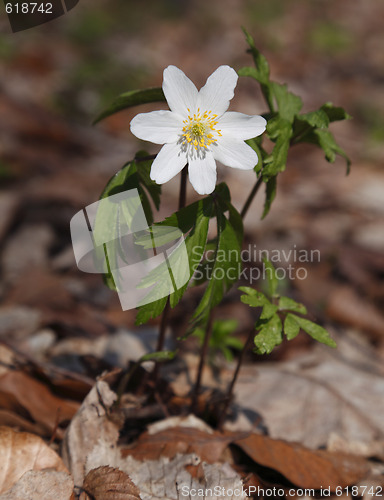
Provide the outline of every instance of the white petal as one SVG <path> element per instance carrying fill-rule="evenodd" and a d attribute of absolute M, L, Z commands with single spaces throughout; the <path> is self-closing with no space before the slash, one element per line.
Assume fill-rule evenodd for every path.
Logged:
<path fill-rule="evenodd" d="M 237 139 L 225 137 L 224 136 L 219 138 L 216 144 L 212 149 L 213 154 L 215 159 L 225 165 L 234 168 L 245 170 L 251 170 L 258 162 L 258 156 L 254 150 L 244 142 Z"/>
<path fill-rule="evenodd" d="M 186 154 L 180 151 L 180 147 L 176 144 L 165 144 L 162 148 L 153 162 L 150 174 L 151 179 L 160 184 L 167 182 L 172 178 L 178 174 L 187 163 Z"/>
<path fill-rule="evenodd" d="M 228 109 L 230 101 L 234 95 L 234 90 L 237 84 L 238 76 L 234 69 L 228 66 L 221 66 L 208 78 L 204 87 L 202 87 L 199 93 L 197 107 L 200 107 L 201 111 L 211 111 L 220 116 Z"/>
<path fill-rule="evenodd" d="M 130 127 L 133 134 L 140 139 L 152 142 L 157 144 L 161 144 L 175 142 L 178 140 L 182 127 L 182 118 L 178 115 L 169 111 L 162 110 L 146 113 L 142 113 L 135 116 L 131 122 Z"/>
<path fill-rule="evenodd" d="M 200 195 L 209 194 L 213 192 L 215 188 L 217 175 L 216 170 L 216 163 L 213 157 L 212 153 L 208 152 L 204 159 L 197 158 L 189 161 L 188 174 L 189 172 L 189 179 L 193 187 Z"/>
<path fill-rule="evenodd" d="M 163 83 L 162 88 L 170 109 L 175 112 L 183 116 L 188 115 L 188 108 L 193 112 L 195 111 L 198 93 L 197 89 L 190 79 L 178 68 L 174 66 L 168 66 L 164 71 Z"/>
<path fill-rule="evenodd" d="M 234 138 L 242 140 L 250 139 L 260 135 L 265 131 L 267 122 L 263 117 L 256 115 L 248 115 L 236 112 L 226 112 L 219 120 L 217 127 L 224 135 L 233 137 Z"/>

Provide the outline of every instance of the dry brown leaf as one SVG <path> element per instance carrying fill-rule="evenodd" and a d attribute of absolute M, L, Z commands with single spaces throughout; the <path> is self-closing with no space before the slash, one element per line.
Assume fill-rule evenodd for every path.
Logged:
<path fill-rule="evenodd" d="M 83 486 L 83 491 L 80 496 L 80 500 L 140 500 L 140 492 L 136 485 L 131 480 L 127 474 L 119 469 L 106 466 L 102 466 L 90 471 L 85 478 Z"/>
<path fill-rule="evenodd" d="M 383 386 L 384 382 L 382 365 L 376 351 L 355 337 L 346 332 L 341 337 L 332 333 L 338 344 L 338 350 L 332 350 L 318 346 L 310 353 L 286 362 L 276 364 L 272 363 L 244 366 L 241 371 L 236 385 L 235 400 L 243 416 L 248 418 L 248 428 L 242 422 L 241 427 L 228 423 L 227 430 L 252 430 L 252 423 L 261 415 L 264 426 L 268 429 L 270 437 L 299 443 L 307 447 L 315 449 L 326 446 L 331 433 L 336 433 L 347 441 L 373 442 L 384 439 L 384 411 Z"/>
<path fill-rule="evenodd" d="M 33 434 L 21 432 L 17 432 L 8 427 L 2 426 L 0 429 L 0 448 L 1 452 L 0 473 L 0 493 L 7 491 L 22 477 L 25 472 L 32 470 L 38 471 L 49 468 L 54 470 L 68 472 L 58 454 L 47 446 L 41 438 Z"/>
<path fill-rule="evenodd" d="M 14 428 L 12 429 L 28 432 L 39 435 L 43 435 L 47 432 L 42 425 L 35 423 L 31 422 L 25 418 L 13 412 L 8 410 L 4 410 L 0 409 L 0 426 L 8 426 Z"/>
<path fill-rule="evenodd" d="M 376 308 L 372 305 L 371 301 L 359 296 L 358 293 L 349 287 L 342 286 L 333 290 L 328 299 L 327 308 L 327 315 L 338 322 L 361 330 L 368 333 L 374 341 L 384 342 L 384 315 Z"/>
<path fill-rule="evenodd" d="M 0 500 L 53 500 L 70 500 L 74 499 L 73 492 L 73 480 L 66 472 L 48 471 L 29 471 L 24 474 L 10 490 L 0 496 Z"/>
<path fill-rule="evenodd" d="M 103 442 L 108 449 L 117 442 L 119 427 L 108 418 L 108 412 L 117 397 L 115 393 L 111 391 L 107 383 L 103 381 L 98 381 L 84 400 L 80 408 L 72 420 L 66 432 L 62 445 L 62 456 L 65 463 L 73 476 L 76 486 L 82 486 L 86 472 L 85 467 L 87 457 L 99 442 Z M 110 465 L 105 462 L 97 465 Z"/>
<path fill-rule="evenodd" d="M 153 434 L 145 433 L 140 436 L 133 448 L 122 450 L 122 456 L 125 457 L 129 455 L 133 457 L 137 460 L 155 460 L 164 457 L 172 458 L 178 454 L 189 454 L 194 453 L 203 461 L 210 463 L 219 462 L 224 451 L 231 442 L 245 436 L 245 433 L 240 433 L 229 436 L 218 432 L 208 433 L 194 428 L 182 427 L 175 427 Z"/>
<path fill-rule="evenodd" d="M 187 495 L 184 490 L 220 487 L 226 491 L 237 488 L 241 489 L 242 485 L 240 478 L 228 463 L 212 464 L 202 463 L 196 454 L 178 455 L 172 459 L 161 457 L 156 460 L 139 461 L 130 456 L 122 458 L 117 447 L 112 448 L 106 443 L 101 440 L 88 456 L 86 470 L 89 471 L 106 464 L 124 471 L 140 489 L 140 500 L 179 500 Z M 191 473 L 191 468 L 201 467 L 200 474 Z M 223 500 L 233 500 L 233 496 L 226 495 L 219 497 Z"/>
<path fill-rule="evenodd" d="M 19 413 L 23 416 L 28 415 L 45 430 L 44 435 L 50 437 L 56 428 L 58 422 L 63 422 L 71 419 L 79 407 L 78 403 L 62 399 L 52 394 L 47 386 L 20 371 L 11 370 L 0 376 L 0 407 L 7 410 Z"/>
<path fill-rule="evenodd" d="M 343 454 L 332 453 L 322 450 L 310 450 L 298 444 L 290 443 L 280 440 L 274 440 L 265 436 L 252 434 L 247 437 L 233 442 L 257 463 L 277 471 L 298 487 L 319 489 L 325 485 L 333 490 L 338 486 L 344 487 L 355 483 L 365 477 L 369 470 L 366 461 L 354 456 Z"/>

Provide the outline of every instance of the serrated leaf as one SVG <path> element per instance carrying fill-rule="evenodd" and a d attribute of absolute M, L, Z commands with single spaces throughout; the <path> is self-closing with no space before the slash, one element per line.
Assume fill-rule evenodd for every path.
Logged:
<path fill-rule="evenodd" d="M 323 105 L 320 109 L 324 111 L 327 115 L 329 119 L 330 122 L 352 119 L 351 115 L 350 115 L 341 107 L 334 106 L 332 103 L 328 102 Z"/>
<path fill-rule="evenodd" d="M 168 238 L 165 232 L 162 236 L 163 227 L 167 228 L 174 227 L 186 234 L 184 244 L 188 255 L 189 265 L 189 279 L 191 278 L 200 262 L 204 253 L 206 245 L 210 217 L 213 215 L 213 203 L 211 197 L 207 197 L 184 208 L 157 224 L 153 227 L 154 231 L 159 231 L 162 243 L 166 242 Z M 136 318 L 136 324 L 139 325 L 146 323 L 149 319 L 154 318 L 161 314 L 166 304 L 167 297 L 140 306 Z M 152 294 L 159 294 L 159 290 L 163 285 L 162 273 L 168 273 L 168 263 L 166 263 L 153 270 L 143 281 L 143 286 L 148 286 L 155 285 Z M 171 308 L 179 302 L 188 286 L 189 280 L 184 285 L 169 296 Z M 140 240 L 140 244 L 151 245 L 147 234 L 146 238 Z M 177 263 L 177 254 L 174 259 Z"/>
<path fill-rule="evenodd" d="M 303 104 L 301 98 L 289 91 L 286 84 L 280 84 L 276 82 L 271 82 L 270 85 L 273 94 L 277 104 L 278 110 L 280 117 L 286 120 L 292 124 L 295 117 L 301 110 Z"/>
<path fill-rule="evenodd" d="M 135 321 L 135 325 L 139 326 L 140 325 L 147 323 L 150 319 L 155 318 L 160 315 L 163 311 L 167 303 L 168 297 L 164 297 L 157 301 L 141 306 L 138 310 Z"/>
<path fill-rule="evenodd" d="M 284 332 L 288 340 L 292 340 L 294 338 L 298 335 L 300 330 L 300 326 L 297 322 L 294 315 L 290 314 L 287 314 L 287 315 L 284 322 Z"/>
<path fill-rule="evenodd" d="M 278 278 L 276 274 L 276 271 L 273 265 L 268 259 L 264 257 L 263 260 L 264 267 L 265 273 L 267 280 L 268 293 L 270 297 L 275 297 L 278 284 Z"/>
<path fill-rule="evenodd" d="M 291 298 L 283 296 L 284 297 L 280 297 L 278 305 L 279 310 L 282 311 L 287 310 L 295 312 L 303 315 L 307 314 L 307 312 L 306 307 L 302 304 L 297 302 Z"/>
<path fill-rule="evenodd" d="M 105 110 L 98 115 L 94 122 L 94 124 L 110 116 L 130 107 L 150 103 L 166 101 L 162 88 L 158 87 L 159 88 L 149 88 L 141 90 L 134 90 L 126 92 L 117 97 L 117 99 Z"/>
<path fill-rule="evenodd" d="M 238 233 L 231 223 L 231 220 L 226 218 L 222 211 L 225 200 L 221 199 L 219 203 L 216 198 L 215 206 L 216 210 L 217 232 L 215 257 L 214 264 L 212 268 L 212 274 L 204 294 L 193 316 L 192 321 L 194 325 L 199 324 L 205 324 L 208 320 L 210 311 L 219 303 L 226 292 L 238 279 L 241 269 L 241 245 Z M 227 192 L 221 188 L 225 196 Z M 220 197 L 220 192 L 215 191 Z"/>
<path fill-rule="evenodd" d="M 303 114 L 297 115 L 295 119 L 296 120 L 306 123 L 314 128 L 326 128 L 329 126 L 330 120 L 327 114 L 321 107 L 319 110 L 310 112 Z"/>
<path fill-rule="evenodd" d="M 274 348 L 281 343 L 283 339 L 282 334 L 282 324 L 280 318 L 275 313 L 270 319 L 266 320 L 260 320 L 256 323 L 255 328 L 260 332 L 255 336 L 254 341 L 256 347 L 255 351 L 259 354 L 267 354 L 271 353 Z"/>
<path fill-rule="evenodd" d="M 347 172 L 349 173 L 351 162 L 349 158 L 345 152 L 336 142 L 332 133 L 328 130 L 316 129 L 313 134 L 318 138 L 314 142 L 322 148 L 325 154 L 326 160 L 332 163 L 336 160 L 335 159 L 337 154 L 341 156 L 345 159 L 347 166 Z"/>
<path fill-rule="evenodd" d="M 307 319 L 298 316 L 294 316 L 295 320 L 303 330 L 307 333 L 313 338 L 319 342 L 323 343 L 331 347 L 337 347 L 336 343 L 330 336 L 326 329 Z"/>
<path fill-rule="evenodd" d="M 269 82 L 269 76 L 270 72 L 269 65 L 267 60 L 256 47 L 253 37 L 249 34 L 245 28 L 242 28 L 245 35 L 246 36 L 246 40 L 250 48 L 253 59 L 256 67 L 257 77 L 256 79 L 261 83 L 265 83 L 265 84 Z"/>
<path fill-rule="evenodd" d="M 269 75 L 270 73 L 268 61 L 265 57 L 256 47 L 252 36 L 247 32 L 245 28 L 242 28 L 249 46 L 255 64 L 255 68 L 251 68 L 247 67 L 243 68 L 238 71 L 239 76 L 248 76 L 253 78 L 260 83 L 262 92 L 271 112 L 274 112 L 274 106 L 273 97 L 270 85 L 270 79 Z"/>
<path fill-rule="evenodd" d="M 264 294 L 250 287 L 243 286 L 238 289 L 243 292 L 247 295 L 242 295 L 240 298 L 242 302 L 252 307 L 262 307 L 266 305 L 270 304 L 270 302 Z"/>
<path fill-rule="evenodd" d="M 288 151 L 290 146 L 290 142 L 292 135 L 292 125 L 285 119 L 278 116 L 268 122 L 267 127 L 267 131 L 269 138 L 275 142 L 275 145 L 271 154 L 264 159 L 264 167 L 262 173 L 265 180 L 276 175 L 280 172 L 284 171 L 286 167 Z"/>
<path fill-rule="evenodd" d="M 274 304 L 267 304 L 265 305 L 264 306 L 262 312 L 260 316 L 260 319 L 270 319 L 278 310 L 278 306 Z"/>
<path fill-rule="evenodd" d="M 114 203 L 108 203 L 108 198 L 117 194 L 134 189 L 137 189 L 142 206 L 148 225 L 152 224 L 153 220 L 153 213 L 147 192 L 143 187 L 142 181 L 143 172 L 149 172 L 152 162 L 151 160 L 142 162 L 139 167 L 135 160 L 124 165 L 108 182 L 101 195 L 100 200 L 105 200 L 103 202 L 102 209 L 97 211 L 96 219 L 93 233 L 94 237 L 97 241 L 104 241 L 108 243 L 101 249 L 96 249 L 101 261 L 105 259 L 106 263 L 105 269 L 104 280 L 107 286 L 113 290 L 117 290 L 117 285 L 111 274 L 111 268 L 116 269 L 116 264 L 118 257 L 125 261 L 125 253 L 121 247 L 121 230 L 122 224 L 130 225 L 135 215 L 136 211 L 135 207 L 127 199 L 127 204 L 122 204 L 117 207 Z M 162 187 L 158 186 L 151 192 L 159 195 Z M 138 212 L 140 208 L 140 203 L 137 207 Z M 147 155 L 143 151 L 142 155 Z M 127 210 L 128 203 L 130 208 Z M 136 199 L 134 203 L 139 202 Z"/>
<path fill-rule="evenodd" d="M 257 140 L 255 139 L 250 139 L 245 141 L 256 153 L 258 157 L 259 161 L 258 162 L 254 167 L 254 171 L 258 174 L 262 168 L 263 161 L 263 157 L 262 150 L 259 145 Z"/>

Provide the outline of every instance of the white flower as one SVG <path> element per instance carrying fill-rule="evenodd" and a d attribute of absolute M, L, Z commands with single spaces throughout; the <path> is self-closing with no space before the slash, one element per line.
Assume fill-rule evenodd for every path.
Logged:
<path fill-rule="evenodd" d="M 164 145 L 153 162 L 151 170 L 151 179 L 160 184 L 167 182 L 181 171 L 188 162 L 189 181 L 199 194 L 210 194 L 216 187 L 216 160 L 227 166 L 244 170 L 252 170 L 258 161 L 257 153 L 243 141 L 259 135 L 266 129 L 266 120 L 260 116 L 251 116 L 236 112 L 226 112 L 233 97 L 238 78 L 235 70 L 228 66 L 220 66 L 208 79 L 204 87 L 199 91 L 191 81 L 181 70 L 174 66 L 169 66 L 164 70 L 163 89 L 170 111 L 161 110 L 137 115 L 131 122 L 131 131 L 138 138 Z"/>

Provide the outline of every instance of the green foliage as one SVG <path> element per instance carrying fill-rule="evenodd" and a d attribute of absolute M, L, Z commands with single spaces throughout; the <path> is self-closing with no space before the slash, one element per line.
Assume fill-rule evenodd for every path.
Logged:
<path fill-rule="evenodd" d="M 259 354 L 268 354 L 283 341 L 283 333 L 289 341 L 296 337 L 301 328 L 314 339 L 331 347 L 336 347 L 336 344 L 327 331 L 319 325 L 301 316 L 307 315 L 307 311 L 304 305 L 297 302 L 290 297 L 280 296 L 277 293 L 277 278 L 272 264 L 265 258 L 264 263 L 268 284 L 268 296 L 250 287 L 240 287 L 239 289 L 245 294 L 240 297 L 242 302 L 252 307 L 261 308 L 261 313 L 259 318 L 255 325 L 255 330 L 257 333 L 254 339 L 255 347 L 255 351 Z"/>
<path fill-rule="evenodd" d="M 107 109 L 100 113 L 94 121 L 94 125 L 95 124 L 109 116 L 110 116 L 130 107 L 131 107 L 143 104 L 158 102 L 165 102 L 165 97 L 161 88 L 148 88 L 143 90 L 134 90 L 126 92 L 120 95 Z"/>
<path fill-rule="evenodd" d="M 228 289 L 236 282 L 241 271 L 240 253 L 243 236 L 243 227 L 241 218 L 235 208 L 231 205 L 228 188 L 225 184 L 219 184 L 213 194 L 178 211 L 160 223 L 154 225 L 157 231 L 161 226 L 178 228 L 185 236 L 185 244 L 189 261 L 189 281 L 195 273 L 200 277 L 197 282 L 204 282 L 202 269 L 198 267 L 207 249 L 213 249 L 213 256 L 209 264 L 209 282 L 199 304 L 196 309 L 192 318 L 192 328 L 201 327 L 207 324 L 211 309 L 219 303 Z M 140 306 L 136 319 L 136 324 L 142 324 L 153 318 L 157 317 L 164 309 L 167 299 L 165 298 Z M 157 285 L 153 292 L 158 294 L 158 287 L 162 286 L 161 272 L 166 272 L 165 265 L 161 268 L 156 268 L 146 279 L 144 286 Z M 170 295 L 170 307 L 175 307 L 187 289 L 188 283 Z M 216 219 L 217 235 L 214 242 L 208 243 L 207 238 L 210 219 Z M 143 246 L 150 245 L 148 237 L 137 241 Z"/>
<path fill-rule="evenodd" d="M 232 319 L 228 320 L 218 320 L 214 321 L 211 334 L 209 341 L 209 349 L 210 351 L 209 356 L 212 361 L 217 352 L 221 352 L 227 361 L 232 361 L 234 357 L 232 351 L 233 350 L 241 350 L 243 347 L 243 343 L 238 338 L 233 335 L 238 325 L 237 320 Z M 201 328 L 196 328 L 192 333 L 199 338 L 201 345 L 203 344 L 205 334 L 205 330 Z"/>
<path fill-rule="evenodd" d="M 213 202 L 212 197 L 207 197 L 176 212 L 162 222 L 155 224 L 153 229 L 157 231 L 164 227 L 174 227 L 179 229 L 185 236 L 184 240 L 189 260 L 189 279 L 191 278 L 203 255 L 206 244 L 209 224 L 209 220 L 213 215 Z M 151 302 L 140 307 L 136 319 L 136 324 L 139 325 L 147 322 L 149 319 L 154 318 L 161 314 L 167 302 L 167 297 Z M 143 285 L 148 285 L 157 284 L 152 293 L 156 294 L 162 285 L 161 273 L 169 271 L 163 266 L 161 266 L 148 275 L 147 280 Z M 183 287 L 170 295 L 170 302 L 172 308 L 179 302 L 188 286 L 187 282 Z M 148 234 L 147 238 L 143 238 L 137 242 L 146 248 L 151 236 Z"/>
<path fill-rule="evenodd" d="M 140 198 L 147 221 L 150 226 L 153 222 L 153 213 L 150 198 L 157 209 L 159 209 L 160 203 L 161 187 L 155 183 L 150 179 L 150 171 L 152 160 L 146 160 L 147 153 L 141 150 L 136 156 L 135 160 L 129 162 L 109 180 L 101 195 L 100 199 L 102 200 L 122 192 L 136 188 L 139 192 Z M 119 256 L 124 259 L 124 252 L 120 245 L 120 239 L 119 235 L 121 218 L 127 217 L 127 214 L 121 212 L 120 206 L 117 210 L 113 203 L 103 206 L 103 210 L 97 212 L 96 220 L 94 230 L 94 235 L 96 239 L 108 241 L 108 253 L 105 245 L 104 248 L 104 253 L 107 260 L 107 268 L 104 277 L 105 282 L 109 288 L 116 291 L 117 287 L 110 271 L 112 263 L 111 258 L 115 263 Z"/>
<path fill-rule="evenodd" d="M 323 149 L 327 161 L 334 162 L 337 154 L 345 159 L 349 171 L 350 161 L 344 150 L 338 145 L 328 128 L 330 123 L 337 120 L 350 119 L 349 115 L 341 107 L 334 107 L 331 103 L 326 103 L 317 110 L 308 113 L 300 114 L 302 103 L 301 98 L 288 90 L 287 86 L 270 80 L 270 69 L 266 59 L 255 46 L 254 40 L 247 31 L 243 29 L 256 67 L 244 67 L 238 71 L 238 75 L 251 77 L 259 83 L 270 112 L 264 115 L 268 120 L 266 136 L 275 144 L 272 150 L 268 155 L 264 150 L 261 144 L 257 144 L 259 158 L 263 160 L 258 169 L 267 185 L 263 218 L 267 215 L 276 194 L 276 176 L 286 168 L 288 152 L 291 145 L 305 142 L 314 144 Z"/>
<path fill-rule="evenodd" d="M 146 354 L 141 357 L 138 362 L 139 364 L 143 363 L 147 361 L 154 361 L 158 363 L 161 362 L 165 362 L 170 361 L 174 359 L 177 353 L 177 351 L 169 351 L 163 350 L 165 351 L 154 352 Z"/>

